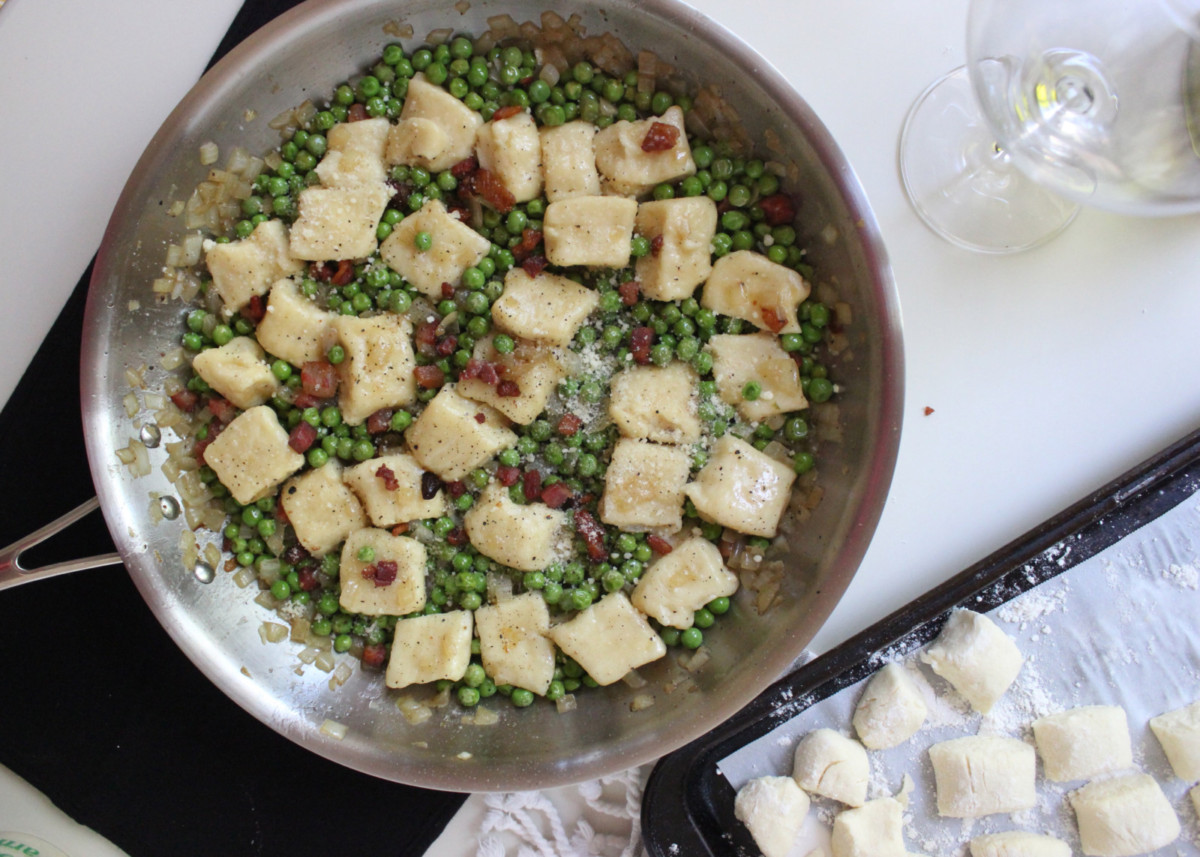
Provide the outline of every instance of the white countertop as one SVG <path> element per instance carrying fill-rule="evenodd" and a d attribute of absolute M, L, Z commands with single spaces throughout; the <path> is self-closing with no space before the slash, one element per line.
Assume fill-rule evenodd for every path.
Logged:
<path fill-rule="evenodd" d="M 1138 221 L 1086 210 L 1062 236 L 1042 248 L 1016 256 L 977 256 L 950 246 L 924 228 L 903 196 L 896 166 L 897 136 L 910 103 L 931 80 L 963 61 L 964 1 L 808 0 L 690 1 L 757 49 L 794 84 L 837 138 L 866 190 L 890 254 L 902 306 L 907 369 L 904 430 L 891 495 L 862 568 L 812 648 L 824 651 L 991 552 L 1200 424 L 1200 216 Z M 240 4 L 239 0 L 79 3 L 62 0 L 10 0 L 0 11 L 0 122 L 29 132 L 0 135 L 0 260 L 0 401 L 5 400 L 93 253 L 126 174 L 163 117 L 200 73 Z M 430 853 L 442 857 L 476 852 L 472 824 L 454 825 Z M 45 103 L 49 85 L 72 70 L 69 103 Z"/>

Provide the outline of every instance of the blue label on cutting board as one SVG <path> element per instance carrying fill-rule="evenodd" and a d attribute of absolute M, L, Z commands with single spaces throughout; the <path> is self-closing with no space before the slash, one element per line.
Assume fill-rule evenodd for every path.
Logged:
<path fill-rule="evenodd" d="M 38 837 L 18 832 L 8 831 L 0 831 L 0 857 L 69 857 L 66 852 Z"/>

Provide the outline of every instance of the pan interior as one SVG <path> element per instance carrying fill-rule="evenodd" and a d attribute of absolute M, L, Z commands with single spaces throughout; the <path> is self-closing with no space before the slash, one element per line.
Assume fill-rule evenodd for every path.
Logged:
<path fill-rule="evenodd" d="M 825 620 L 858 566 L 882 508 L 898 445 L 903 370 L 898 311 L 890 272 L 873 217 L 849 166 L 817 118 L 779 75 L 726 31 L 674 0 L 617 0 L 599 7 L 583 0 L 562 0 L 553 6 L 563 17 L 579 14 L 589 33 L 612 32 L 634 51 L 645 47 L 679 69 L 699 69 L 733 106 L 753 140 L 776 134 L 782 159 L 794 166 L 804 228 L 799 240 L 807 247 L 819 281 L 832 283 L 850 310 L 849 345 L 833 366 L 840 386 L 841 441 L 821 450 L 823 499 L 811 518 L 787 527 L 789 548 L 782 603 L 760 617 L 748 598 L 736 598 L 733 613 L 708 643 L 712 660 L 679 688 L 674 683 L 686 675 L 672 657 L 642 670 L 646 688 L 618 685 L 579 695 L 577 711 L 560 715 L 553 705 L 495 706 L 501 721 L 488 727 L 467 725 L 449 709 L 416 726 L 402 717 L 379 675 L 356 670 L 342 687 L 330 688 L 330 675 L 298 661 L 298 643 L 262 644 L 260 626 L 273 617 L 221 570 L 206 584 L 182 563 L 183 518 L 159 519 L 153 508 L 175 491 L 160 471 L 165 445 L 151 450 L 151 475 L 135 478 L 115 457 L 148 419 L 145 409 L 130 419 L 123 406 L 133 371 L 149 391 L 162 390 L 162 358 L 177 347 L 185 307 L 177 301 L 155 302 L 149 284 L 160 275 L 168 244 L 179 240 L 183 224 L 169 212 L 208 173 L 196 154 L 203 143 L 215 142 L 223 154 L 239 144 L 262 154 L 280 143 L 268 120 L 307 98 L 321 99 L 411 26 L 414 37 L 399 39 L 409 49 L 440 27 L 481 34 L 491 16 L 507 13 L 518 21 L 538 20 L 545 6 L 524 0 L 477 2 L 451 15 L 442 2 L 333 1 L 305 3 L 254 35 L 211 71 L 170 116 L 143 156 L 118 203 L 97 260 L 88 303 L 83 354 L 82 406 L 91 470 L 110 529 L 138 588 L 169 633 L 204 673 L 240 705 L 276 731 L 339 763 L 383 778 L 433 788 L 467 791 L 535 789 L 579 781 L 640 764 L 679 747 L 727 718 L 783 673 Z M 651 692 L 653 706 L 631 713 L 632 698 Z"/>

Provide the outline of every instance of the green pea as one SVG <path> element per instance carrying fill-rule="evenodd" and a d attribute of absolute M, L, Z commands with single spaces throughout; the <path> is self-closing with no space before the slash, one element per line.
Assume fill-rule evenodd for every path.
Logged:
<path fill-rule="evenodd" d="M 327 147 L 327 140 L 323 134 L 312 134 L 305 142 L 305 149 L 315 156 L 319 158 L 325 154 Z"/>
<path fill-rule="evenodd" d="M 340 569 L 340 556 L 335 552 L 331 552 L 322 558 L 322 564 L 321 568 L 322 572 L 329 576 L 334 578 L 338 577 Z"/>
<path fill-rule="evenodd" d="M 679 644 L 681 634 L 680 630 L 672 627 L 665 627 L 659 632 L 659 636 L 668 647 L 673 647 Z"/>
<path fill-rule="evenodd" d="M 729 597 L 721 596 L 708 603 L 705 608 L 713 615 L 723 615 L 729 611 L 731 604 Z"/>
<path fill-rule="evenodd" d="M 357 461 L 366 461 L 375 455 L 375 449 L 371 441 L 365 439 L 354 442 L 352 447 L 351 456 Z"/>
<path fill-rule="evenodd" d="M 711 248 L 713 255 L 720 257 L 727 255 L 733 248 L 733 241 L 731 235 L 721 232 L 716 233 L 711 241 Z"/>
<path fill-rule="evenodd" d="M 565 107 L 552 104 L 545 104 L 540 112 L 540 117 L 544 125 L 551 127 L 556 127 L 565 124 L 568 120 L 568 111 Z"/>
<path fill-rule="evenodd" d="M 596 456 L 590 453 L 582 453 L 577 460 L 576 472 L 580 477 L 588 477 L 596 475 L 599 471 L 599 462 Z"/>
<path fill-rule="evenodd" d="M 794 455 L 792 460 L 794 472 L 798 475 L 802 475 L 812 470 L 815 465 L 815 460 L 811 453 L 807 452 L 799 452 Z"/>
<path fill-rule="evenodd" d="M 771 173 L 765 173 L 756 181 L 756 189 L 760 195 L 764 197 L 776 194 L 779 190 L 780 185 L 778 177 Z"/>
<path fill-rule="evenodd" d="M 463 307 L 467 312 L 477 316 L 482 315 L 487 312 L 490 306 L 488 299 L 482 292 L 475 291 L 467 294 L 463 300 Z"/>
<path fill-rule="evenodd" d="M 698 628 L 693 626 L 681 632 L 679 640 L 684 647 L 690 649 L 698 649 L 703 643 L 703 632 Z"/>
<path fill-rule="evenodd" d="M 477 339 L 481 338 L 487 334 L 490 329 L 490 320 L 485 316 L 479 315 L 470 319 L 467 323 L 467 328 L 468 334 Z"/>
<path fill-rule="evenodd" d="M 805 419 L 797 415 L 786 420 L 783 430 L 785 440 L 793 442 L 804 439 L 809 434 L 809 427 Z"/>
<path fill-rule="evenodd" d="M 595 75 L 594 70 L 590 63 L 586 61 L 580 61 L 573 66 L 571 70 L 571 75 L 573 80 L 581 84 L 587 84 L 591 82 Z"/>
<path fill-rule="evenodd" d="M 674 355 L 673 346 L 661 341 L 650 348 L 650 358 L 652 363 L 659 366 L 665 366 L 670 363 Z"/>
<path fill-rule="evenodd" d="M 515 343 L 512 338 L 505 334 L 498 334 L 493 341 L 493 346 L 500 354 L 512 354 L 515 348 Z"/>
<path fill-rule="evenodd" d="M 753 248 L 756 240 L 754 234 L 748 230 L 739 230 L 732 235 L 732 249 L 736 251 L 745 250 L 749 250 Z"/>
<path fill-rule="evenodd" d="M 394 431 L 401 432 L 407 429 L 412 422 L 413 418 L 410 412 L 403 410 L 398 410 L 393 413 L 390 423 L 390 428 Z"/>
<path fill-rule="evenodd" d="M 291 588 L 287 581 L 283 579 L 277 579 L 271 585 L 270 589 L 272 596 L 279 600 L 285 600 L 291 596 Z"/>
<path fill-rule="evenodd" d="M 612 314 L 620 311 L 622 305 L 622 301 L 619 293 L 613 290 L 600 293 L 599 302 L 599 307 L 602 312 L 608 314 Z M 640 236 L 635 236 L 635 241 Z"/>
<path fill-rule="evenodd" d="M 786 333 L 780 335 L 780 346 L 786 352 L 795 352 L 803 349 L 806 345 L 803 335 L 796 333 Z"/>
<path fill-rule="evenodd" d="M 538 451 L 538 443 L 531 437 L 517 437 L 517 453 L 524 455 L 532 455 Z"/>
<path fill-rule="evenodd" d="M 739 208 L 747 206 L 750 202 L 753 195 L 749 188 L 741 184 L 736 184 L 729 189 L 727 198 L 730 204 Z"/>
<path fill-rule="evenodd" d="M 470 663 L 462 677 L 463 684 L 469 688 L 478 688 L 487 676 L 483 666 L 477 663 Z"/>
<path fill-rule="evenodd" d="M 670 94 L 665 92 L 660 91 L 653 94 L 650 107 L 653 113 L 660 116 L 667 111 L 670 107 L 674 105 L 674 100 Z"/>
<path fill-rule="evenodd" d="M 748 382 L 743 386 L 742 393 L 742 398 L 747 401 L 754 401 L 758 399 L 762 393 L 762 384 L 754 380 Z"/>
<path fill-rule="evenodd" d="M 410 294 L 401 289 L 392 292 L 389 301 L 389 309 L 396 313 L 406 313 L 411 306 L 412 298 Z"/>
<path fill-rule="evenodd" d="M 528 87 L 528 97 L 531 103 L 538 104 L 545 102 L 550 98 L 551 92 L 551 87 L 543 80 L 539 78 L 531 82 Z"/>
<path fill-rule="evenodd" d="M 685 197 L 697 197 L 705 193 L 705 188 L 701 179 L 694 175 L 684 178 L 680 185 L 680 189 Z"/>
<path fill-rule="evenodd" d="M 211 337 L 212 341 L 218 346 L 222 346 L 229 343 L 234 337 L 234 332 L 230 326 L 223 324 L 219 324 L 212 329 Z"/>
<path fill-rule="evenodd" d="M 809 400 L 815 403 L 821 403 L 829 400 L 832 396 L 834 392 L 834 384 L 826 378 L 812 377 L 809 382 L 805 392 Z"/>
<path fill-rule="evenodd" d="M 480 267 L 472 266 L 465 269 L 462 276 L 462 283 L 464 287 L 473 290 L 479 290 L 483 288 L 486 282 L 486 277 Z"/>
<path fill-rule="evenodd" d="M 555 605 L 561 600 L 563 593 L 563 588 L 561 584 L 555 581 L 548 580 L 541 592 L 544 601 L 549 605 Z"/>

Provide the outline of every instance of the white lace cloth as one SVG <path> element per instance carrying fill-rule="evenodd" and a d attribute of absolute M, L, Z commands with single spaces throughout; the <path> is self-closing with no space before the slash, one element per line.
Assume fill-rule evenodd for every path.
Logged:
<path fill-rule="evenodd" d="M 640 826 L 640 809 L 643 787 L 651 765 L 550 792 L 525 792 L 482 795 L 485 812 L 479 831 L 477 857 L 644 857 Z M 552 799 L 552 793 L 561 796 L 558 802 Z"/>

